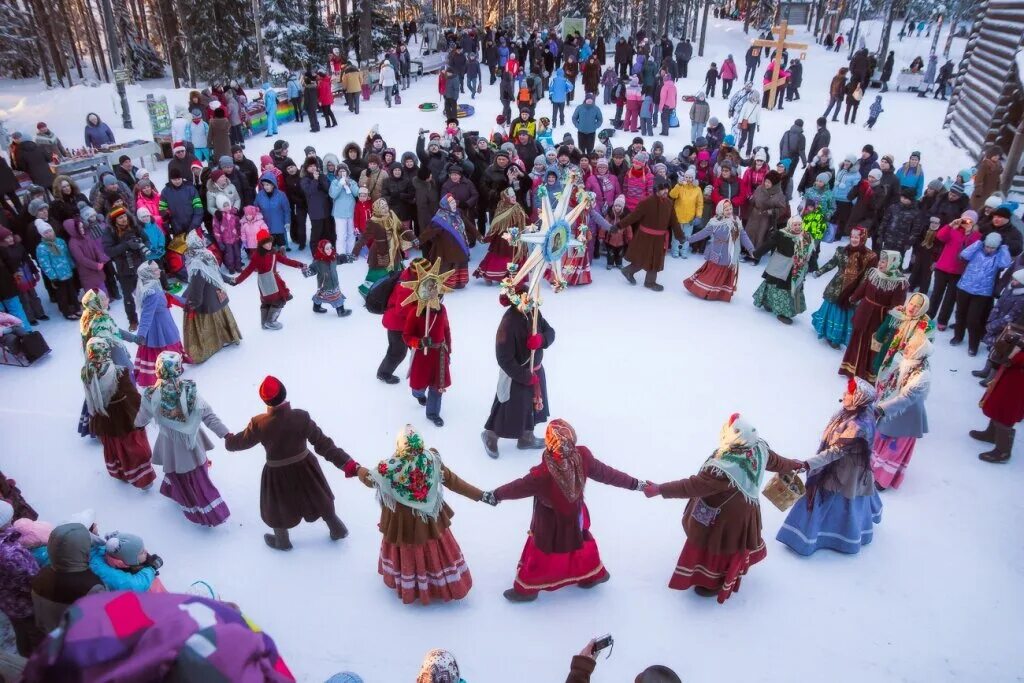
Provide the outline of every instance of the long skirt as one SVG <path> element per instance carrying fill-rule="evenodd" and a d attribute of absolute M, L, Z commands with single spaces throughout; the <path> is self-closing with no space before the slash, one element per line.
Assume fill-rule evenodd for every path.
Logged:
<path fill-rule="evenodd" d="M 538 549 L 531 534 L 527 539 L 518 566 L 513 588 L 517 593 L 529 595 L 535 594 L 542 590 L 552 591 L 572 585 L 599 581 L 606 576 L 607 572 L 601 560 L 596 540 L 587 532 L 587 538 L 580 549 L 564 553 L 547 553 Z"/>
<path fill-rule="evenodd" d="M 467 264 L 461 264 L 454 267 L 455 272 L 450 276 L 446 282 L 447 286 L 457 289 L 460 289 L 465 287 L 469 280 L 469 272 Z"/>
<path fill-rule="evenodd" d="M 757 549 L 753 550 L 744 549 L 730 554 L 714 554 L 688 540 L 684 545 L 669 585 L 670 589 L 685 590 L 697 586 L 718 592 L 717 601 L 722 604 L 733 592 L 739 591 L 741 579 L 752 565 L 766 558 L 766 547 L 762 541 Z"/>
<path fill-rule="evenodd" d="M 876 432 L 871 460 L 871 467 L 877 485 L 886 488 L 898 489 L 902 482 L 916 445 L 917 438 L 911 436 L 901 437 L 888 437 Z"/>
<path fill-rule="evenodd" d="M 472 577 L 461 550 L 450 529 L 446 529 L 439 539 L 432 539 L 420 545 L 392 544 L 386 540 L 382 541 L 379 558 L 378 571 L 383 578 L 385 585 L 393 589 L 406 605 L 419 601 L 425 605 L 433 601 L 447 602 L 464 598 L 472 587 Z"/>
<path fill-rule="evenodd" d="M 145 488 L 152 484 L 156 476 L 151 464 L 152 455 L 149 443 L 144 429 L 135 429 L 127 434 L 119 436 L 98 436 L 103 448 L 103 454 L 108 474 L 112 477 L 130 484 L 138 488 Z"/>
<path fill-rule="evenodd" d="M 825 548 L 849 554 L 857 554 L 862 546 L 870 543 L 873 536 L 873 525 L 881 522 L 882 502 L 877 492 L 848 499 L 840 493 L 818 489 L 813 501 L 813 509 L 808 510 L 807 499 L 801 499 L 791 509 L 776 538 L 799 554 L 809 556 L 817 550 Z"/>
<path fill-rule="evenodd" d="M 729 302 L 735 293 L 738 279 L 738 271 L 728 266 L 719 265 L 706 260 L 690 277 L 684 280 L 683 285 L 690 293 L 702 299 Z"/>
<path fill-rule="evenodd" d="M 798 287 L 795 293 L 791 293 L 789 288 L 785 288 L 763 281 L 753 295 L 753 302 L 755 306 L 763 308 L 777 315 L 792 318 L 806 310 L 806 306 L 802 286 Z"/>
<path fill-rule="evenodd" d="M 155 363 L 157 358 L 162 351 L 175 351 L 184 354 L 184 350 L 180 341 L 168 346 L 160 347 L 154 347 L 143 345 L 139 345 L 135 360 L 136 382 L 139 387 L 146 387 L 153 386 L 157 381 L 155 373 Z"/>
<path fill-rule="evenodd" d="M 368 271 L 362 284 L 358 286 L 359 293 L 365 298 L 373 284 L 387 276 L 389 272 L 386 268 L 370 268 Z"/>
<path fill-rule="evenodd" d="M 592 284 L 590 251 L 584 247 L 570 248 L 562 257 L 562 274 L 567 286 L 580 286 Z M 545 273 L 545 278 L 549 282 L 553 282 L 553 272 L 549 267 Z"/>
<path fill-rule="evenodd" d="M 508 268 L 512 260 L 509 256 L 503 254 L 499 251 L 495 249 L 489 249 L 488 252 L 481 261 L 472 275 L 476 278 L 481 278 L 488 282 L 500 283 L 504 278 L 508 276 Z"/>
<path fill-rule="evenodd" d="M 161 494 L 171 499 L 179 505 L 184 515 L 190 522 L 203 526 L 214 527 L 224 522 L 230 515 L 229 509 L 209 477 L 205 464 L 185 473 L 165 473 L 160 490 Z"/>
<path fill-rule="evenodd" d="M 823 301 L 818 310 L 812 314 L 812 324 L 819 339 L 823 338 L 832 343 L 840 345 L 848 345 L 853 331 L 853 309 L 841 307 L 828 301 Z"/>
<path fill-rule="evenodd" d="M 206 314 L 198 313 L 194 315 L 186 314 L 183 327 L 184 339 L 184 347 L 193 364 L 202 363 L 224 347 L 233 344 L 237 344 L 243 339 L 241 335 L 229 306 L 225 305 L 222 309 L 214 313 Z"/>

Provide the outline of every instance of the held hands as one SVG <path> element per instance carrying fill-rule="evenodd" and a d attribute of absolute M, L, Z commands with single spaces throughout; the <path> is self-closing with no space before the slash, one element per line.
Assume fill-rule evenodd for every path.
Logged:
<path fill-rule="evenodd" d="M 651 498 L 655 497 L 661 494 L 660 488 L 657 484 L 648 482 L 646 486 L 642 489 L 646 497 Z"/>
<path fill-rule="evenodd" d="M 527 339 L 527 348 L 532 351 L 538 350 L 542 348 L 544 339 L 542 334 L 531 334 Z"/>
<path fill-rule="evenodd" d="M 493 491 L 484 491 L 481 496 L 480 501 L 487 504 L 491 506 L 496 506 L 499 501 L 495 497 Z"/>
<path fill-rule="evenodd" d="M 648 480 L 638 479 L 635 485 L 633 486 L 632 490 L 637 491 L 641 491 L 645 490 L 645 488 L 651 484 Z"/>
<path fill-rule="evenodd" d="M 371 477 L 370 478 L 369 471 L 364 467 L 359 467 L 357 471 L 357 476 L 360 482 L 369 488 L 374 488 L 375 484 Z"/>

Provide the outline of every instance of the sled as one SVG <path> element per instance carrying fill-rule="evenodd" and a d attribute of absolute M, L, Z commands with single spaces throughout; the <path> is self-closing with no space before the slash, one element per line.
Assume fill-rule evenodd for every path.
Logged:
<path fill-rule="evenodd" d="M 463 118 L 471 116 L 475 113 L 475 109 L 472 105 L 464 104 L 460 104 L 458 107 L 457 118 Z"/>
<path fill-rule="evenodd" d="M 430 102 L 425 102 L 418 105 L 418 109 L 423 112 L 432 112 L 437 110 L 438 106 L 436 103 Z"/>

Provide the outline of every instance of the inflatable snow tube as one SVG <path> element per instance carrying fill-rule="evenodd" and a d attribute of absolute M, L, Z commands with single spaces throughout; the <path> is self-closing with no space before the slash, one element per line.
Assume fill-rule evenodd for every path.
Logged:
<path fill-rule="evenodd" d="M 438 106 L 436 103 L 429 102 L 425 102 L 418 105 L 419 111 L 424 112 L 432 112 L 437 110 Z"/>
<path fill-rule="evenodd" d="M 458 107 L 457 118 L 463 118 L 471 116 L 475 113 L 475 109 L 472 105 L 464 104 L 460 104 Z"/>

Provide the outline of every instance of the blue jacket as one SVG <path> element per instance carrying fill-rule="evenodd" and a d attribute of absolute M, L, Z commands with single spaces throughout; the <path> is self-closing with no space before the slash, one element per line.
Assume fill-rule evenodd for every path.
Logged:
<path fill-rule="evenodd" d="M 332 214 L 331 207 L 331 200 L 329 195 L 330 183 L 326 176 L 322 174 L 317 180 L 310 176 L 301 177 L 300 182 L 300 187 L 306 199 L 308 216 L 312 221 L 326 218 Z M 457 79 L 453 79 L 457 90 L 458 86 Z"/>
<path fill-rule="evenodd" d="M 999 272 L 1010 265 L 1012 258 L 1006 245 L 1001 245 L 993 254 L 985 254 L 983 241 L 976 241 L 961 252 L 960 258 L 968 263 L 957 285 L 958 288 L 970 294 L 984 296 L 992 296 L 996 279 Z"/>
<path fill-rule="evenodd" d="M 44 240 L 36 247 L 36 260 L 43 273 L 52 281 L 65 281 L 72 277 L 74 266 L 66 242 L 58 237 L 55 241 L 58 253 L 54 254 L 48 243 Z"/>
<path fill-rule="evenodd" d="M 498 47 L 498 64 L 503 68 L 507 63 L 509 56 L 509 48 L 503 44 Z"/>
<path fill-rule="evenodd" d="M 287 95 L 289 99 L 295 99 L 300 97 L 302 93 L 297 80 L 294 76 L 290 76 L 287 81 L 286 88 L 287 86 Z"/>
<path fill-rule="evenodd" d="M 263 92 L 264 100 L 264 106 L 268 116 L 270 116 L 272 112 L 276 116 L 277 100 L 277 93 L 268 84 L 264 84 Z"/>
<path fill-rule="evenodd" d="M 111 144 L 115 143 L 115 139 L 111 129 L 107 124 L 99 120 L 96 126 L 87 123 L 84 130 L 84 139 L 86 147 L 98 148 L 106 144 Z"/>
<path fill-rule="evenodd" d="M 344 186 L 339 178 L 335 178 L 331 183 L 328 193 L 333 201 L 332 214 L 335 218 L 351 219 L 354 215 L 354 210 L 358 196 L 358 185 L 353 179 L 348 178 Z M 348 192 L 344 191 L 347 185 Z"/>
<path fill-rule="evenodd" d="M 645 96 L 640 109 L 639 118 L 653 118 L 654 108 L 654 103 L 653 98 L 649 95 Z"/>
<path fill-rule="evenodd" d="M 156 576 L 156 570 L 147 566 L 135 573 L 113 567 L 105 561 L 104 547 L 97 545 L 92 547 L 90 554 L 89 568 L 100 579 L 107 589 L 112 591 L 123 590 L 138 592 L 145 592 L 149 590 Z"/>
<path fill-rule="evenodd" d="M 563 69 L 560 68 L 555 71 L 555 75 L 552 79 L 549 88 L 549 96 L 552 102 L 562 104 L 566 102 L 568 93 L 574 89 L 574 85 L 565 78 Z"/>
<path fill-rule="evenodd" d="M 593 54 L 593 50 L 589 42 L 590 41 L 585 41 L 583 45 L 579 51 L 579 61 L 582 62 L 586 60 Z"/>
<path fill-rule="evenodd" d="M 194 186 L 186 180 L 180 187 L 175 188 L 169 181 L 160 194 L 160 201 L 159 206 L 161 214 L 170 216 L 170 221 L 165 220 L 165 228 L 168 234 L 172 236 L 192 231 L 201 224 L 203 219 L 203 210 L 201 200 Z"/>
<path fill-rule="evenodd" d="M 833 191 L 833 195 L 837 203 L 849 203 L 848 194 L 861 180 L 860 174 L 853 169 L 844 173 L 837 171 L 836 183 Z"/>
<path fill-rule="evenodd" d="M 166 238 L 164 233 L 154 220 L 142 225 L 142 232 L 147 244 L 148 249 L 147 258 L 148 261 L 158 261 L 162 259 L 166 251 Z"/>
<path fill-rule="evenodd" d="M 599 107 L 593 103 L 589 105 L 584 103 L 577 107 L 572 116 L 572 122 L 579 132 L 587 134 L 594 133 L 599 129 L 603 122 L 603 116 Z"/>
<path fill-rule="evenodd" d="M 289 203 L 283 192 L 277 189 L 276 179 L 273 173 L 267 172 L 260 177 L 260 190 L 255 199 L 254 204 L 261 212 L 271 234 L 284 234 L 290 226 L 291 216 L 291 211 Z M 263 184 L 263 180 L 268 180 L 272 183 L 274 188 L 270 194 L 266 193 Z"/>
<path fill-rule="evenodd" d="M 904 166 L 897 170 L 895 174 L 900 182 L 900 187 L 914 188 L 916 199 L 921 200 L 925 186 L 924 180 L 923 171 L 919 164 L 916 173 L 911 173 L 908 167 Z"/>

